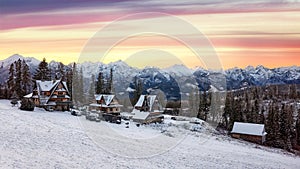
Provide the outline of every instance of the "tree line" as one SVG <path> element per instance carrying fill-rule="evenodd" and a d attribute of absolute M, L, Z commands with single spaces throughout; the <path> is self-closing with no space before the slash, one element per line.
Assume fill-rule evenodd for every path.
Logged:
<path fill-rule="evenodd" d="M 265 144 L 274 147 L 285 149 L 291 151 L 294 149 L 300 150 L 300 112 L 299 114 L 300 107 L 299 105 L 300 93 L 296 84 L 292 84 L 290 85 L 279 85 L 255 86 L 224 92 L 216 92 L 214 93 L 210 91 L 202 92 L 197 93 L 197 117 L 206 121 L 212 120 L 214 115 L 222 116 L 220 117 L 214 117 L 220 119 L 217 125 L 217 129 L 231 132 L 234 122 L 242 122 L 264 124 L 267 134 L 266 140 Z M 213 105 L 212 103 L 219 103 L 215 100 L 224 101 L 224 106 L 221 104 L 217 104 Z M 222 96 L 226 94 L 226 98 Z"/>
<path fill-rule="evenodd" d="M 50 69 L 45 57 L 39 64 L 33 75 L 30 71 L 30 68 L 27 63 L 23 60 L 19 59 L 10 65 L 9 69 L 8 78 L 5 84 L 1 84 L 0 89 L 0 95 L 2 99 L 22 99 L 24 95 L 31 93 L 36 86 L 35 80 L 40 80 L 45 81 L 62 79 L 62 80 L 67 82 L 69 90 L 72 90 L 72 83 L 73 69 L 66 66 L 60 62 L 56 68 Z"/>

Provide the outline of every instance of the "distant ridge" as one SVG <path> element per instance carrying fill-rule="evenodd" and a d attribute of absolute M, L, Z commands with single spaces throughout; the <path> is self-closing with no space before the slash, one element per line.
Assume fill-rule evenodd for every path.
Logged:
<path fill-rule="evenodd" d="M 241 68 L 232 68 L 221 72 L 208 70 L 201 68 L 192 69 L 188 68 L 184 65 L 174 65 L 170 67 L 162 69 L 158 68 L 150 68 L 140 69 L 134 68 L 122 61 L 117 61 L 108 64 L 87 62 L 77 64 L 77 68 L 82 68 L 86 88 L 88 88 L 89 79 L 93 73 L 97 77 L 99 71 L 102 71 L 104 75 L 109 75 L 110 69 L 114 69 L 114 85 L 116 92 L 124 93 L 132 81 L 135 76 L 140 77 L 143 70 L 148 69 L 146 72 L 149 77 L 146 83 L 154 83 L 156 79 L 151 77 L 156 77 L 149 74 L 156 74 L 158 72 L 172 76 L 181 87 L 181 92 L 186 93 L 198 86 L 202 90 L 207 90 L 212 86 L 211 81 L 218 81 L 218 78 L 212 79 L 212 74 L 219 74 L 219 77 L 223 76 L 226 81 L 226 87 L 228 90 L 241 88 L 249 86 L 260 86 L 272 84 L 300 84 L 300 66 L 283 67 L 270 69 L 261 65 L 256 67 L 250 66 L 243 69 Z M 34 73 L 40 61 L 32 57 L 24 57 L 18 54 L 15 54 L 6 59 L 0 61 L 0 83 L 4 83 L 8 76 L 9 65 L 19 59 L 24 59 L 30 67 L 30 71 Z M 54 71 L 59 62 L 52 61 L 48 62 L 50 67 Z M 68 65 L 70 68 L 71 64 Z M 151 84 L 146 85 L 151 86 Z"/>

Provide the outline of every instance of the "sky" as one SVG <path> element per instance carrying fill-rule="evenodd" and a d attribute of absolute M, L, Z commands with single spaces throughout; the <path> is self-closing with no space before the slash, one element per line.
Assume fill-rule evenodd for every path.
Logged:
<path fill-rule="evenodd" d="M 89 60 L 87 55 L 92 55 L 106 63 L 122 59 L 135 67 L 152 66 L 166 67 L 175 64 L 183 64 L 191 68 L 200 66 L 210 68 L 214 64 L 220 64 L 225 69 L 236 67 L 244 68 L 249 65 L 255 66 L 262 65 L 270 68 L 295 65 L 300 67 L 300 0 L 294 0 L 264 0 L 242 1 L 233 0 L 229 2 L 222 0 L 201 1 L 197 0 L 180 1 L 166 0 L 145 1 L 131 0 L 126 1 L 116 0 L 105 0 L 101 1 L 93 0 L 26 0 L 0 0 L 0 61 L 14 54 L 18 54 L 28 57 L 35 57 L 40 60 L 44 57 L 49 61 L 54 60 L 66 63 Z M 82 54 L 93 39 L 97 39 L 93 47 L 93 52 Z M 190 32 L 190 27 L 194 28 L 199 32 Z M 175 22 L 171 21 L 167 18 L 179 19 Z M 102 47 L 110 44 L 109 48 Z M 208 59 L 219 61 L 212 62 Z M 213 49 L 208 52 L 207 48 Z"/>

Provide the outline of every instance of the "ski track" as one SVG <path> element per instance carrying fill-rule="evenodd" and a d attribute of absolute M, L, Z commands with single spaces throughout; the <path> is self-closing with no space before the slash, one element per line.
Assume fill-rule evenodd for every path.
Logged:
<path fill-rule="evenodd" d="M 157 168 L 176 168 L 180 169 L 185 168 L 258 168 L 286 168 L 290 169 L 295 168 L 300 168 L 300 158 L 281 150 L 269 148 L 242 141 L 232 139 L 225 136 L 213 135 L 205 133 L 201 133 L 193 134 L 191 131 L 182 142 L 172 149 L 162 154 L 147 158 L 128 158 L 109 153 L 98 147 L 86 134 L 78 117 L 72 116 L 67 112 L 47 112 L 41 109 L 36 108 L 34 112 L 22 111 L 15 107 L 11 107 L 9 101 L 0 99 L 0 168 L 6 169 L 15 168 L 37 168 L 41 169 L 46 168 L 54 168 L 58 169 L 71 168 L 123 168 L 127 169 L 142 168 L 150 169 Z M 142 147 L 140 151 L 148 151 Z M 129 147 L 131 145 L 124 145 Z"/>

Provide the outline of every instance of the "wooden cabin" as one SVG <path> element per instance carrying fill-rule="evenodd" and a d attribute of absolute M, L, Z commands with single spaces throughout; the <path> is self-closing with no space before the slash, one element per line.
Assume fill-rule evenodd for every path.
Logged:
<path fill-rule="evenodd" d="M 157 100 L 156 99 L 156 95 L 141 95 L 139 99 L 135 105 L 133 110 L 132 112 L 133 116 L 132 119 L 135 123 L 136 122 L 144 124 L 156 122 L 162 122 L 163 119 L 162 112 L 160 109 L 162 109 Z"/>
<path fill-rule="evenodd" d="M 234 122 L 233 128 L 231 132 L 231 136 L 234 138 L 242 139 L 248 141 L 260 144 L 262 144 L 265 142 L 266 136 L 265 128 L 264 124 L 246 123 L 238 122 Z"/>
<path fill-rule="evenodd" d="M 72 102 L 71 101 L 70 93 L 67 86 L 67 83 L 61 80 L 47 81 L 36 80 L 36 87 L 33 91 L 33 93 L 26 96 L 28 99 L 29 95 L 33 100 L 36 106 L 45 108 L 47 110 L 68 111 Z"/>
<path fill-rule="evenodd" d="M 120 108 L 124 106 L 122 105 L 120 105 L 115 97 L 115 95 L 105 94 L 98 94 L 100 95 L 95 95 L 95 97 L 96 103 L 93 103 L 89 105 L 89 109 L 90 111 L 93 110 L 98 111 L 104 113 L 115 114 L 119 115 L 120 113 Z"/>
<path fill-rule="evenodd" d="M 121 120 L 120 112 L 120 108 L 124 106 L 122 105 L 120 105 L 115 97 L 115 95 L 107 94 L 98 94 L 100 95 L 95 95 L 95 97 L 96 103 L 93 103 L 89 105 L 89 110 L 91 111 L 95 111 L 100 114 L 105 121 L 116 122 L 117 120 Z"/>

